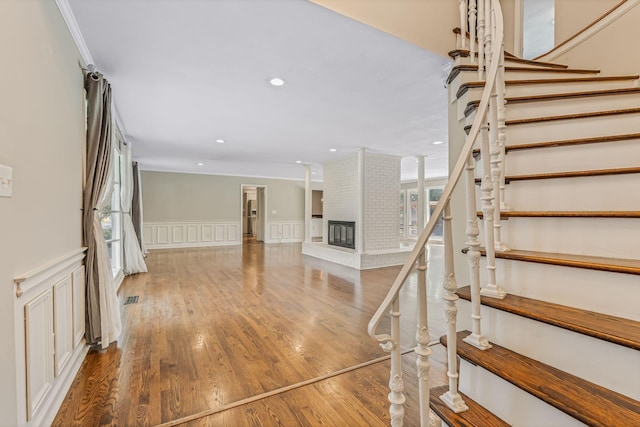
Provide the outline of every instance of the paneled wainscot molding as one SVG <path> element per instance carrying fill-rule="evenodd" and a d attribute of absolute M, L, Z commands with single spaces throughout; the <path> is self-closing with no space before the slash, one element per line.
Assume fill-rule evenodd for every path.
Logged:
<path fill-rule="evenodd" d="M 88 350 L 84 340 L 85 326 L 85 268 L 83 264 L 86 248 L 80 248 L 61 257 L 46 263 L 14 278 L 16 296 L 14 300 L 15 335 L 17 353 L 15 371 L 17 373 L 16 392 L 19 407 L 23 408 L 18 414 L 18 424 L 22 426 L 38 426 L 51 424 Z"/>
<path fill-rule="evenodd" d="M 151 249 L 177 248 L 238 245 L 242 243 L 240 223 L 226 222 L 145 222 L 143 228 L 143 235 L 146 248 Z"/>

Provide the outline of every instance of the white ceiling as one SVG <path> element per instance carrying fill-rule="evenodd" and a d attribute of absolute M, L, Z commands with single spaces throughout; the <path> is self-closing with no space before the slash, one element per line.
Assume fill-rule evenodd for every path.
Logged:
<path fill-rule="evenodd" d="M 404 156 L 427 155 L 427 178 L 447 175 L 447 94 L 443 83 L 450 65 L 449 60 L 307 1 L 296 0 L 68 0 L 96 67 L 112 84 L 114 101 L 121 119 L 124 134 L 143 170 L 155 170 L 304 179 L 304 168 L 295 161 L 312 164 L 313 180 L 321 180 L 323 164 L 352 154 L 361 146 L 375 152 Z M 403 181 L 417 178 L 415 159 L 403 160 Z M 286 80 L 285 86 L 273 87 L 267 82 L 274 76 Z M 216 139 L 225 139 L 225 144 L 216 143 Z M 433 141 L 446 141 L 434 146 Z"/>

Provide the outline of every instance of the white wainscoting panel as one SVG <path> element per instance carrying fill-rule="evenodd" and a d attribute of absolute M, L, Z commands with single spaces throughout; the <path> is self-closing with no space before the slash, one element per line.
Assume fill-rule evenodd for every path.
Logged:
<path fill-rule="evenodd" d="M 25 326 L 26 356 L 27 418 L 32 419 L 39 411 L 48 394 L 54 379 L 54 364 L 53 339 L 54 335 L 52 317 L 53 306 L 51 289 L 48 289 L 24 305 Z"/>
<path fill-rule="evenodd" d="M 23 408 L 18 414 L 18 425 L 27 427 L 51 424 L 66 394 L 88 351 L 84 341 L 85 297 L 85 269 L 83 264 L 86 248 L 80 248 L 13 278 L 16 288 L 14 303 L 15 333 L 17 354 L 15 370 L 17 374 L 16 393 L 19 407 Z"/>
<path fill-rule="evenodd" d="M 143 227 L 143 234 L 145 245 L 148 249 L 178 248 L 193 247 L 236 245 L 241 245 L 240 227 L 240 223 L 218 222 L 146 222 Z"/>
<path fill-rule="evenodd" d="M 265 243 L 283 243 L 302 242 L 304 239 L 304 222 L 300 221 L 284 221 L 280 222 L 268 222 L 267 228 L 269 232 Z"/>
<path fill-rule="evenodd" d="M 72 276 L 66 276 L 53 285 L 54 316 L 55 350 L 55 377 L 60 376 L 71 357 L 74 347 L 73 326 L 73 320 L 74 316 L 73 309 Z"/>
<path fill-rule="evenodd" d="M 74 347 L 81 343 L 84 337 L 85 333 L 85 267 L 82 266 L 74 270 L 71 277 L 73 290 L 73 311 L 74 315 L 73 322 L 73 327 Z"/>

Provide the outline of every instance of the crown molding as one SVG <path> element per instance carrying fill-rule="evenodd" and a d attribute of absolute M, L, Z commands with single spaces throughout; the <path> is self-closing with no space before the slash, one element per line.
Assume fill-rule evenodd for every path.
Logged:
<path fill-rule="evenodd" d="M 67 0 L 54 0 L 59 9 L 77 47 L 79 51 L 84 67 L 86 67 L 90 64 L 94 64 L 94 61 L 82 35 L 72 10 Z"/>
<path fill-rule="evenodd" d="M 69 30 L 79 52 L 82 61 L 85 68 L 90 64 L 96 65 L 80 30 L 68 0 L 54 0 Z M 113 101 L 112 112 L 113 116 L 123 138 L 127 144 L 124 126 L 117 108 Z"/>

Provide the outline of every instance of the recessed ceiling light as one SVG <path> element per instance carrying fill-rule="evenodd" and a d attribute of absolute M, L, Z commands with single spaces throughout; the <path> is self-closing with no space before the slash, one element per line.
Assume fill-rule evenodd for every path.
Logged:
<path fill-rule="evenodd" d="M 297 164 L 301 164 L 303 162 L 301 160 L 297 160 L 296 162 Z"/>
<path fill-rule="evenodd" d="M 338 150 L 334 148 L 332 148 L 328 150 L 331 152 L 335 152 Z"/>
<path fill-rule="evenodd" d="M 438 145 L 443 144 L 443 141 L 436 141 L 432 143 L 434 145 Z"/>
<path fill-rule="evenodd" d="M 316 175 L 316 172 L 312 172 L 312 175 Z"/>
<path fill-rule="evenodd" d="M 198 162 L 197 164 L 198 166 L 202 166 L 205 164 L 201 162 Z"/>
<path fill-rule="evenodd" d="M 273 78 L 269 80 L 269 83 L 274 86 L 280 86 L 284 85 L 285 81 L 283 79 L 279 78 Z"/>
<path fill-rule="evenodd" d="M 225 140 L 221 139 L 217 139 L 216 142 L 220 144 L 226 143 L 225 142 Z"/>

